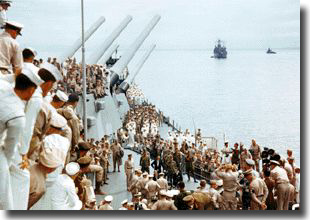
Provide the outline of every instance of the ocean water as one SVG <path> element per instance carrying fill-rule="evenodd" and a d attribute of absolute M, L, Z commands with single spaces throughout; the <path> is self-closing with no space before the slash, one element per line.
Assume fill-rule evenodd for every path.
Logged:
<path fill-rule="evenodd" d="M 219 147 L 222 147 L 224 134 L 232 146 L 234 142 L 242 142 L 248 147 L 254 137 L 259 145 L 277 149 L 282 154 L 286 154 L 286 148 L 294 149 L 297 164 L 300 164 L 300 55 L 299 50 L 291 50 L 277 49 L 277 55 L 267 55 L 264 50 L 232 50 L 229 46 L 229 39 L 225 39 L 228 47 L 228 58 L 224 60 L 211 59 L 212 49 L 196 50 L 167 50 L 159 43 L 165 41 L 165 35 L 161 36 L 156 39 L 151 34 L 141 48 L 148 48 L 150 44 L 156 43 L 157 47 L 143 67 L 137 77 L 136 82 L 144 92 L 147 98 L 172 119 L 184 130 L 188 127 L 193 133 L 195 124 L 196 128 L 201 128 L 204 136 L 215 136 L 218 140 Z M 40 1 L 30 0 L 26 1 L 16 0 L 8 13 L 8 19 L 19 21 L 24 24 L 23 36 L 18 38 L 22 47 L 30 46 L 38 50 L 38 57 L 44 58 L 58 56 L 64 53 L 80 35 L 80 1 L 74 0 L 48 0 Z M 118 0 L 115 4 L 107 0 L 89 0 L 85 6 L 85 26 L 88 27 L 102 15 L 106 16 L 106 22 L 86 44 L 86 58 L 94 51 L 99 42 L 105 38 L 127 14 L 133 15 L 134 19 L 116 41 L 122 45 L 129 45 L 151 17 L 149 9 L 141 11 L 138 6 L 141 2 L 137 0 L 135 4 L 127 4 L 128 8 L 121 6 L 125 1 Z M 164 10 L 153 11 L 162 13 L 162 19 L 153 32 L 169 31 L 164 24 L 169 17 L 169 13 Z M 133 68 L 144 51 L 139 51 L 129 66 L 129 70 Z M 187 36 L 176 36 L 168 40 L 173 46 L 173 40 Z M 196 33 L 208 35 L 212 33 L 212 28 L 205 33 Z M 80 58 L 80 50 L 75 55 Z M 213 46 L 214 42 L 207 44 Z"/>
<path fill-rule="evenodd" d="M 231 144 L 242 141 L 246 147 L 250 146 L 252 137 L 256 139 L 257 143 L 264 147 L 274 148 L 281 154 L 286 155 L 286 149 L 290 148 L 294 150 L 297 165 L 300 163 L 300 57 L 299 50 L 278 50 L 276 55 L 267 54 L 262 50 L 228 50 L 228 58 L 223 60 L 211 59 L 212 50 L 179 50 L 155 51 L 145 65 L 137 77 L 136 81 L 143 91 L 148 99 L 181 127 L 183 131 L 188 128 L 193 132 L 195 126 L 202 129 L 203 136 L 215 136 L 218 140 L 219 147 L 223 147 L 224 134 Z"/>

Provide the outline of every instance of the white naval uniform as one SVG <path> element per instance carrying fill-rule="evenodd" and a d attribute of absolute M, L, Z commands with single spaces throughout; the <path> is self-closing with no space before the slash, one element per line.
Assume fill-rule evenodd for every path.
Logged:
<path fill-rule="evenodd" d="M 67 175 L 65 174 L 60 174 L 57 179 L 51 188 L 52 196 L 51 198 L 52 210 L 80 210 L 82 207 L 82 203 L 76 193 L 74 181 Z"/>
<path fill-rule="evenodd" d="M 9 210 L 13 210 L 13 198 L 12 193 L 10 172 L 9 169 L 12 163 L 14 155 L 17 150 L 17 146 L 22 132 L 25 126 L 25 116 L 24 112 L 25 106 L 23 101 L 18 97 L 14 91 L 13 87 L 7 81 L 0 80 L 0 181 L 0 209 Z"/>
<path fill-rule="evenodd" d="M 33 133 L 34 128 L 39 111 L 40 111 L 43 100 L 42 91 L 41 87 L 37 87 L 33 95 L 26 105 L 25 112 L 25 117 L 26 121 L 25 128 L 28 128 L 23 131 L 20 143 L 19 154 L 16 155 L 14 163 L 14 169 L 11 170 L 12 190 L 14 206 L 14 210 L 27 210 L 28 204 L 30 181 L 30 175 L 28 170 L 24 169 L 24 170 L 20 169 L 18 165 L 22 160 L 20 155 L 26 155 L 29 149 L 30 143 Z M 32 64 L 24 63 L 24 67 L 34 65 Z M 20 188 L 22 182 L 23 189 Z"/>

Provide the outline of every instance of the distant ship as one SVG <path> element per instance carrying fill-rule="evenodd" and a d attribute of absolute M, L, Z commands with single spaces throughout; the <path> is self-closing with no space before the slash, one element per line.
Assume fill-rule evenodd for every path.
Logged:
<path fill-rule="evenodd" d="M 221 59 L 223 58 L 227 58 L 227 53 L 226 48 L 221 40 L 218 40 L 216 43 L 214 50 L 213 49 L 214 56 L 211 57 L 213 58 Z"/>
<path fill-rule="evenodd" d="M 270 54 L 276 54 L 276 52 L 272 51 L 271 48 L 268 48 L 267 52 L 265 53 Z"/>

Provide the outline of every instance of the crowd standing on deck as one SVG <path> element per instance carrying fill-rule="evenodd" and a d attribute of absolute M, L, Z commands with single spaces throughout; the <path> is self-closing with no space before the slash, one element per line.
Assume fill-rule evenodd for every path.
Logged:
<path fill-rule="evenodd" d="M 143 95 L 135 85 L 128 90 L 127 97 L 132 106 L 125 118 L 123 128 L 119 129 L 115 135 L 106 135 L 100 140 L 91 139 L 83 141 L 83 127 L 80 119 L 75 112 L 81 90 L 81 65 L 76 63 L 75 59 L 68 58 L 64 63 L 60 63 L 54 58 L 46 61 L 35 59 L 37 52 L 31 47 L 21 49 L 16 39 L 22 33 L 23 25 L 6 19 L 5 12 L 11 4 L 11 0 L 0 0 L 0 24 L 4 29 L 0 36 L 0 209 L 9 210 L 61 210 L 113 210 L 111 203 L 114 197 L 107 195 L 98 204 L 95 196 L 109 194 L 101 190 L 108 184 L 110 174 L 126 176 L 126 190 L 132 195 L 122 202 L 120 210 L 266 210 L 287 210 L 300 202 L 300 168 L 296 167 L 292 150 L 287 150 L 287 158 L 281 157 L 274 149 L 262 148 L 253 140 L 247 149 L 243 143 L 235 143 L 232 149 L 227 141 L 221 151 L 209 148 L 202 138 L 202 132 L 198 129 L 194 136 L 188 129 L 184 132 L 174 130 L 169 132 L 167 138 L 160 137 L 159 128 L 164 122 L 163 114 L 158 112 L 155 106 L 143 101 Z M 88 91 L 99 98 L 109 95 L 109 71 L 103 65 L 88 65 L 86 70 Z M 131 153 L 124 159 L 124 147 L 141 153 L 139 167 L 135 167 Z M 200 186 L 196 189 L 186 189 L 184 174 L 189 182 L 192 177 L 196 183 L 199 178 Z"/>

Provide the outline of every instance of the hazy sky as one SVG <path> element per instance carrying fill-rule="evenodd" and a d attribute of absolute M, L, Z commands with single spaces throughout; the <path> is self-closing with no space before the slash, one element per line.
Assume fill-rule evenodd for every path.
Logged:
<path fill-rule="evenodd" d="M 156 13 L 162 16 L 160 21 L 145 43 L 145 48 L 153 43 L 157 43 L 157 49 L 201 49 L 212 48 L 216 39 L 220 38 L 224 40 L 228 48 L 241 49 L 249 49 L 253 48 L 264 49 L 268 47 L 277 48 L 299 47 L 300 21 L 299 23 L 300 7 L 298 0 L 261 0 L 257 1 L 247 0 L 173 0 L 85 0 L 85 23 L 87 28 L 102 15 L 107 19 L 95 36 L 88 41 L 88 48 L 94 48 L 99 41 L 112 31 L 125 16 L 129 14 L 133 16 L 133 20 L 117 41 L 124 47 L 128 46 Z M 8 13 L 9 19 L 19 21 L 25 25 L 24 34 L 18 41 L 23 45 L 32 45 L 37 48 L 44 50 L 52 46 L 54 50 L 68 46 L 80 36 L 80 0 L 15 0 Z"/>

